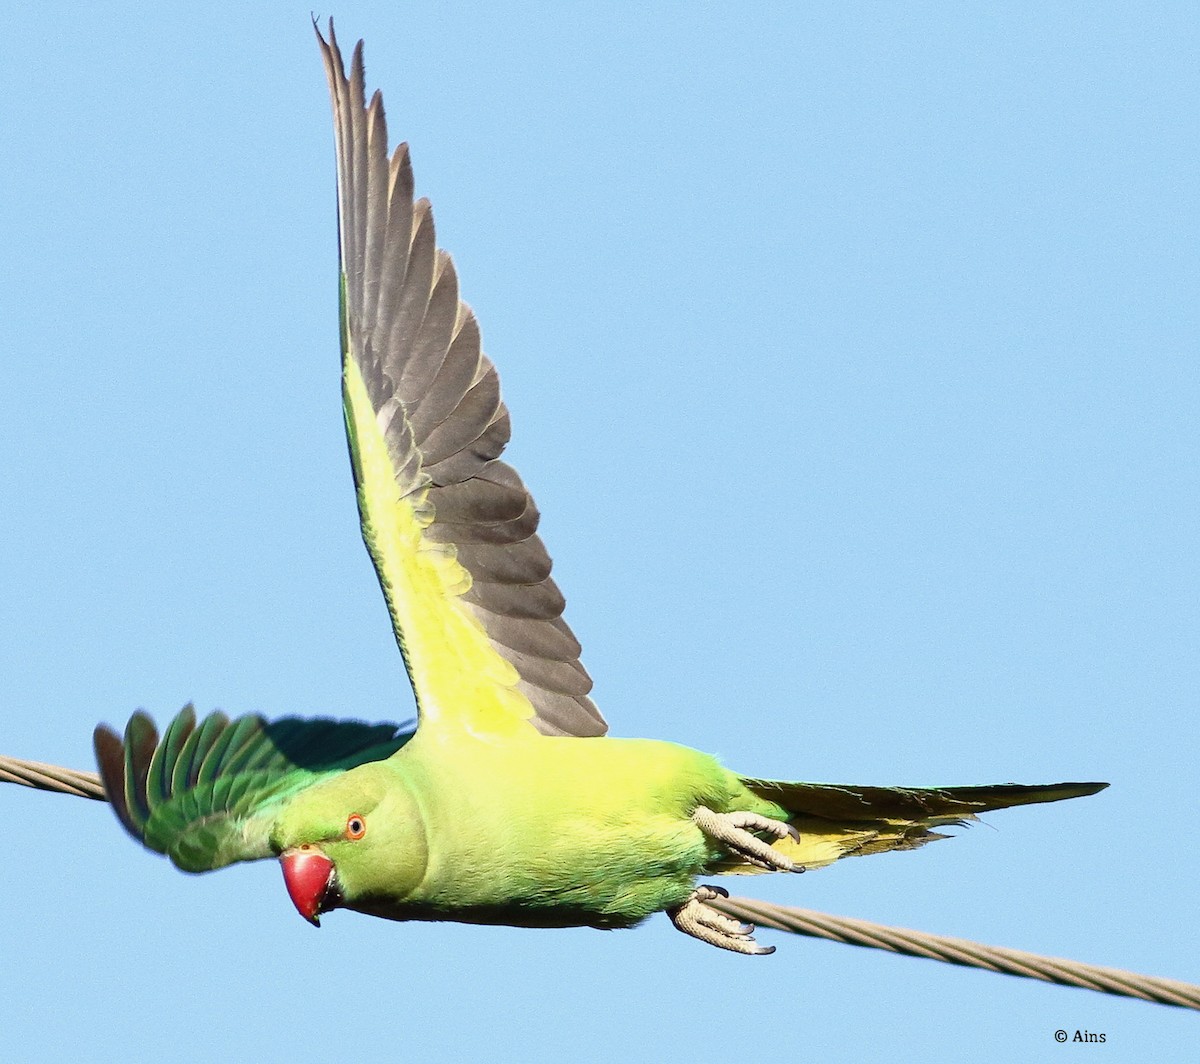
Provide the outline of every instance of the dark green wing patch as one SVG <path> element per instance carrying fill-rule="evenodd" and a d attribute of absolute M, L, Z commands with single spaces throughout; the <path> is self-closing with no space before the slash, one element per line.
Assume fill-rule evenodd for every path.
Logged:
<path fill-rule="evenodd" d="M 393 725 L 322 719 L 286 718 L 269 722 L 256 714 L 232 720 L 214 711 L 197 724 L 194 708 L 188 705 L 173 719 L 161 739 L 150 716 L 139 711 L 129 719 L 123 739 L 103 724 L 94 733 L 95 752 L 106 794 L 117 816 L 130 835 L 150 849 L 167 855 L 183 871 L 203 872 L 232 863 L 273 856 L 268 837 L 279 805 L 292 795 L 327 776 L 391 756 L 407 742 L 413 731 Z"/>

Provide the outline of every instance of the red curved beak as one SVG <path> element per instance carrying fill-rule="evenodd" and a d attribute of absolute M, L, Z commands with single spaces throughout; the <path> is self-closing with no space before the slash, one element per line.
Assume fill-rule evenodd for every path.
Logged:
<path fill-rule="evenodd" d="M 299 913 L 314 925 L 319 927 L 319 915 L 322 911 L 322 904 L 334 881 L 335 870 L 333 862 L 320 851 L 313 849 L 292 849 L 284 852 L 279 859 L 289 895 Z"/>

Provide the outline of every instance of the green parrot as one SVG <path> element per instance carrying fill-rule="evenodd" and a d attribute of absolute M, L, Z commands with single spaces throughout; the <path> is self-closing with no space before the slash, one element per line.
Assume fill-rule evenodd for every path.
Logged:
<path fill-rule="evenodd" d="M 336 907 L 396 920 L 441 920 L 522 926 L 624 928 L 664 910 L 681 932 L 744 955 L 769 953 L 745 926 L 709 904 L 725 893 L 698 877 L 817 868 L 846 856 L 914 849 L 987 810 L 1094 794 L 1103 782 L 917 789 L 784 782 L 740 776 L 702 752 L 659 740 L 610 738 L 597 707 L 538 530 L 539 512 L 517 473 L 500 458 L 511 431 L 495 368 L 482 352 L 477 319 L 460 297 L 455 265 L 437 245 L 429 201 L 416 199 L 408 148 L 402 143 L 390 157 L 382 96 L 366 99 L 361 40 L 347 72 L 330 21 L 328 42 L 314 23 L 332 94 L 336 139 L 343 406 L 362 534 L 380 582 L 419 709 L 415 729 L 356 721 L 205 717 L 186 707 L 160 736 L 145 713 L 134 714 L 122 738 L 102 724 L 95 732 L 96 755 L 108 800 L 130 835 L 186 872 L 204 872 L 238 861 L 278 858 L 292 903 L 312 923 Z"/>

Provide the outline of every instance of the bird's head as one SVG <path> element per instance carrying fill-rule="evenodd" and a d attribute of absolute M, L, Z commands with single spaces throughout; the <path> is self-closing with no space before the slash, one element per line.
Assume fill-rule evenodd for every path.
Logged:
<path fill-rule="evenodd" d="M 299 913 L 316 926 L 322 913 L 341 906 L 378 913 L 402 902 L 424 875 L 427 857 L 424 828 L 416 803 L 402 781 L 381 777 L 378 764 L 368 764 L 314 786 L 294 797 L 280 816 L 271 837 L 278 854 L 288 892 Z"/>

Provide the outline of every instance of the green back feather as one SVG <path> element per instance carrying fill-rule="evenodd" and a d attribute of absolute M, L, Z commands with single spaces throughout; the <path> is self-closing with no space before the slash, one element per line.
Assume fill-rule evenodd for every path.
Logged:
<path fill-rule="evenodd" d="M 282 803 L 319 780 L 365 763 L 389 758 L 407 742 L 413 732 L 394 725 L 320 719 L 287 718 L 271 722 L 253 714 L 232 720 L 220 712 L 212 713 L 197 725 L 194 709 L 189 704 L 173 719 L 160 740 L 153 721 L 143 711 L 135 713 L 126 726 L 124 740 L 104 724 L 97 727 L 94 736 L 96 755 L 108 800 L 125 829 L 147 848 L 167 855 L 182 871 L 203 872 L 232 863 L 272 856 L 269 833 Z"/>

